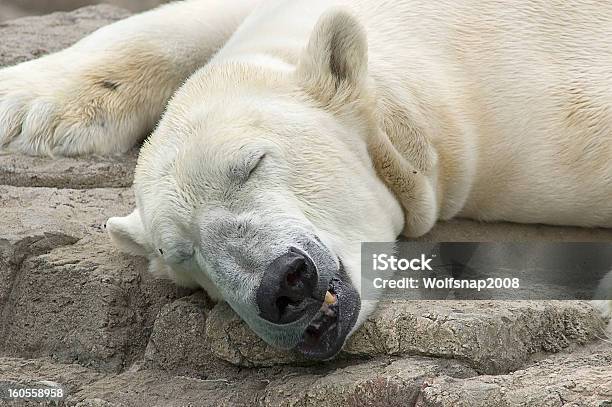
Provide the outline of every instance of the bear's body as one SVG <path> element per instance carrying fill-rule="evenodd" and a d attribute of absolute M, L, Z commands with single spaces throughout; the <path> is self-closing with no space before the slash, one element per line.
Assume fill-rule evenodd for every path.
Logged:
<path fill-rule="evenodd" d="M 149 256 L 156 268 L 166 268 L 179 282 L 200 284 L 215 296 L 226 299 L 260 335 L 274 345 L 294 347 L 306 324 L 286 331 L 259 318 L 254 295 L 268 267 L 289 247 L 301 253 L 311 250 L 326 260 L 311 259 L 321 274 L 347 273 L 354 287 L 359 288 L 359 242 L 392 240 L 402 231 L 408 236 L 424 235 L 437 220 L 460 216 L 477 219 L 612 228 L 612 3 L 583 0 L 554 3 L 532 0 L 440 1 L 324 0 L 191 0 L 175 3 L 106 27 L 66 51 L 0 71 L 0 144 L 4 149 L 35 154 L 106 154 L 126 151 L 154 127 L 173 93 L 166 113 L 140 155 L 136 177 L 137 209 L 130 217 L 109 221 L 110 234 L 122 249 Z M 338 301 L 360 310 L 352 291 L 339 289 Z M 362 303 L 355 328 L 366 318 L 373 306 Z M 263 173 L 246 183 L 261 161 Z M 239 280 L 247 267 L 257 278 Z"/>
<path fill-rule="evenodd" d="M 390 122 L 389 127 L 411 126 L 431 144 L 430 156 L 420 157 L 424 167 L 437 165 L 428 182 L 432 186 L 431 198 L 437 202 L 420 217 L 448 219 L 457 215 L 483 220 L 505 220 L 519 222 L 612 227 L 612 45 L 612 5 L 593 1 L 572 1 L 554 5 L 543 1 L 397 1 L 322 1 L 298 0 L 265 7 L 250 17 L 213 60 L 250 59 L 255 63 L 276 64 L 282 61 L 294 68 L 316 22 L 324 11 L 335 5 L 345 7 L 363 24 L 368 37 L 369 55 L 368 71 L 375 88 L 379 114 Z M 408 224 L 407 235 L 421 235 L 432 225 L 427 224 L 413 232 Z M 397 137 L 413 136 L 399 130 Z M 400 146 L 404 141 L 391 138 Z M 421 154 L 411 150 L 408 155 Z"/>

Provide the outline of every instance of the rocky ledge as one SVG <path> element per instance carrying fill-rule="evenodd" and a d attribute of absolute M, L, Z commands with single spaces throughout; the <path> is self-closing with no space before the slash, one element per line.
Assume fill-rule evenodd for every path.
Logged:
<path fill-rule="evenodd" d="M 603 338 L 604 325 L 590 305 L 584 302 L 434 301 L 384 303 L 357 333 L 334 362 L 310 363 L 293 354 L 272 349 L 254 335 L 226 304 L 213 304 L 203 292 L 181 289 L 147 274 L 145 260 L 121 254 L 111 246 L 102 227 L 109 216 L 128 214 L 133 206 L 132 179 L 136 153 L 118 159 L 50 159 L 0 155 L 0 351 L 0 393 L 9 388 L 62 388 L 66 396 L 59 404 L 74 406 L 217 406 L 221 405 L 302 406 L 556 406 L 612 406 L 612 344 Z M 62 49 L 96 28 L 128 15 L 125 11 L 107 6 L 100 6 L 0 24 L 0 67 Z M 439 224 L 424 240 L 467 241 L 492 240 L 612 240 L 612 231 L 503 224 L 483 224 L 461 220 Z M 0 399 L 0 406 L 15 403 Z M 33 399 L 23 405 L 39 405 Z"/>

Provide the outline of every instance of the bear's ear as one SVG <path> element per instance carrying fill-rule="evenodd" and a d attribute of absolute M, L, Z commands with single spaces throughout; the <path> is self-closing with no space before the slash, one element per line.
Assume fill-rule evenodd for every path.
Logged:
<path fill-rule="evenodd" d="M 147 239 L 145 231 L 138 211 L 136 208 L 131 214 L 125 217 L 115 217 L 111 218 L 107 221 L 106 228 L 113 243 L 122 251 L 131 254 L 145 256 L 150 253 L 151 249 Z"/>
<path fill-rule="evenodd" d="M 297 71 L 298 77 L 304 89 L 325 105 L 350 102 L 358 97 L 363 88 L 367 73 L 368 58 L 366 53 L 368 48 L 366 35 L 360 23 L 349 13 L 341 9 L 334 9 L 325 13 L 319 20 L 314 28 L 307 46 L 301 55 Z"/>

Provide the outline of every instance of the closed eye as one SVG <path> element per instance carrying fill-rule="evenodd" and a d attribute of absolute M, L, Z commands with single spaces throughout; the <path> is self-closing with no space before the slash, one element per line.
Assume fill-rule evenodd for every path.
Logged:
<path fill-rule="evenodd" d="M 234 180 L 240 184 L 246 183 L 249 179 L 257 170 L 260 166 L 267 154 L 257 151 L 243 157 L 237 162 L 233 164 L 230 168 L 230 175 Z"/>
<path fill-rule="evenodd" d="M 179 265 L 188 261 L 192 259 L 195 253 L 194 248 L 179 250 L 180 251 L 171 250 L 168 254 L 163 248 L 157 248 L 158 252 L 166 263 L 171 264 Z"/>
<path fill-rule="evenodd" d="M 173 256 L 165 256 L 164 260 L 169 264 L 174 265 L 180 265 L 189 261 L 193 258 L 193 255 L 175 255 Z"/>
<path fill-rule="evenodd" d="M 247 176 L 247 181 L 251 176 L 260 166 L 260 165 L 263 161 L 266 155 L 265 153 L 263 154 L 262 154 L 255 160 L 250 169 Z"/>

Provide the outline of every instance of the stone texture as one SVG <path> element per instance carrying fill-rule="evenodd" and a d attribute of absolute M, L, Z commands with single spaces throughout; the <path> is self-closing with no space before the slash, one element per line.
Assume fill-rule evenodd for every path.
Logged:
<path fill-rule="evenodd" d="M 70 13 L 55 13 L 42 17 L 27 17 L 0 24 L 0 67 L 12 65 L 48 54 L 70 46 L 86 35 L 105 25 L 128 16 L 129 12 L 115 7 L 103 5 L 94 7 L 86 7 Z"/>
<path fill-rule="evenodd" d="M 62 157 L 58 158 L 36 157 L 14 154 L 0 154 L 0 185 L 5 185 L 23 187 L 43 187 L 81 189 L 90 188 L 129 187 L 133 184 L 133 176 L 137 158 L 137 151 L 135 150 L 124 157 L 101 157 L 79 158 Z"/>
<path fill-rule="evenodd" d="M 186 293 L 168 281 L 155 279 L 147 273 L 145 261 L 117 253 L 112 247 L 105 236 L 86 238 L 73 245 L 58 248 L 47 254 L 27 259 L 19 271 L 3 311 L 1 342 L 2 355 L 29 357 L 51 356 L 63 362 L 78 363 L 105 371 L 120 371 L 142 356 L 157 313 L 167 303 Z"/>
<path fill-rule="evenodd" d="M 207 379 L 169 375 L 163 372 L 151 370 L 133 370 L 117 376 L 108 376 L 71 394 L 68 399 L 72 402 L 85 403 L 103 402 L 115 406 L 151 405 L 176 406 L 184 405 L 205 406 L 308 406 L 315 405 L 324 407 L 329 406 L 361 405 L 400 406 L 408 405 L 417 398 L 425 381 L 441 375 L 456 378 L 469 378 L 476 374 L 473 370 L 459 362 L 426 358 L 408 358 L 399 360 L 387 359 L 374 360 L 347 366 L 321 366 L 294 368 L 270 368 L 229 373 L 221 372 L 213 378 Z"/>
<path fill-rule="evenodd" d="M 576 349 L 571 353 L 560 354 L 537 362 L 525 369 L 507 375 L 495 376 L 478 376 L 468 367 L 460 363 L 430 358 L 412 357 L 388 361 L 371 361 L 338 369 L 326 374 L 310 374 L 281 379 L 280 383 L 273 379 L 259 398 L 260 405 L 277 406 L 377 406 L 462 407 L 593 406 L 604 407 L 612 404 L 612 344 L 601 342 L 595 345 Z"/>
<path fill-rule="evenodd" d="M 0 0 L 0 23 L 3 21 L 10 20 L 25 16 L 28 13 L 21 8 L 17 6 L 10 4 L 3 0 Z"/>
<path fill-rule="evenodd" d="M 573 344 L 584 344 L 602 337 L 605 327 L 597 311 L 588 303 L 575 301 L 524 301 L 520 302 L 500 301 L 469 301 L 457 302 L 416 301 L 412 302 L 395 302 L 381 305 L 376 313 L 351 339 L 344 350 L 348 353 L 362 355 L 388 354 L 393 355 L 425 355 L 463 360 L 481 373 L 499 374 L 507 373 L 522 367 L 532 354 L 540 352 L 557 352 Z"/>
<path fill-rule="evenodd" d="M 18 188 L 0 185 L 0 205 L 3 215 L 0 219 L 1 238 L 16 245 L 19 241 L 46 233 L 65 234 L 77 239 L 94 234 L 104 234 L 104 225 L 108 217 L 120 214 L 129 214 L 135 206 L 133 193 L 130 189 L 122 188 L 89 189 L 85 190 L 46 188 Z"/>
<path fill-rule="evenodd" d="M 213 305 L 206 295 L 200 291 L 191 296 L 180 299 L 164 306 L 156 318 L 152 333 L 149 339 L 145 355 L 145 362 L 148 367 L 157 368 L 180 375 L 187 375 L 204 379 L 217 370 L 229 368 L 227 364 L 214 356 L 206 337 L 206 319 Z"/>
<path fill-rule="evenodd" d="M 144 370 L 127 372 L 116 376 L 110 376 L 84 388 L 80 391 L 69 396 L 66 404 L 76 406 L 125 407 L 144 406 L 148 407 L 221 406 L 255 406 L 257 392 L 266 386 L 266 382 L 258 378 L 247 380 L 232 381 L 224 379 L 204 379 L 182 376 L 174 376 L 158 370 Z"/>
<path fill-rule="evenodd" d="M 313 374 L 285 377 L 273 380 L 259 398 L 259 405 L 266 406 L 379 406 L 397 407 L 413 405 L 418 399 L 425 381 L 441 375 L 458 378 L 472 377 L 476 374 L 473 370 L 457 362 L 424 358 L 406 358 L 397 360 L 389 360 L 371 361 L 338 369 L 326 374 Z"/>
<path fill-rule="evenodd" d="M 27 359 L 0 357 L 0 407 L 2 404 L 1 398 L 5 396 L 8 389 L 31 388 L 61 388 L 67 394 L 71 394 L 79 390 L 84 386 L 94 383 L 104 377 L 104 374 L 75 364 L 59 364 L 48 358 L 34 359 Z M 33 401 L 31 405 L 37 405 Z"/>
<path fill-rule="evenodd" d="M 73 244 L 84 237 L 103 233 L 103 226 L 108 218 L 114 214 L 129 213 L 134 204 L 132 192 L 126 189 L 103 189 L 77 190 L 45 188 L 19 188 L 0 185 L 0 210 L 3 215 L 0 219 L 0 315 L 12 288 L 22 264 L 26 258 L 43 254 L 62 246 Z M 0 321 L 0 329 L 4 324 Z"/>
<path fill-rule="evenodd" d="M 601 342 L 540 360 L 534 361 L 526 368 L 507 375 L 479 375 L 472 369 L 461 362 L 423 357 L 386 358 L 354 363 L 350 365 L 284 369 L 267 368 L 204 379 L 173 375 L 157 370 L 132 369 L 119 375 L 104 375 L 76 365 L 62 365 L 46 360 L 28 360 L 0 358 L 0 385 L 25 385 L 46 382 L 62 383 L 67 391 L 66 404 L 80 406 L 306 406 L 326 407 L 349 406 L 382 406 L 459 407 L 608 406 L 612 398 L 612 345 Z"/>
<path fill-rule="evenodd" d="M 19 12 L 23 13 L 40 14 L 49 13 L 55 11 L 68 11 L 89 5 L 102 4 L 108 4 L 127 9 L 131 11 L 142 11 L 159 5 L 167 1 L 161 0 L 70 0 L 0 0 L 0 11 L 1 13 L 3 7 L 15 9 L 14 13 Z M 0 13 L 0 22 L 4 16 Z M 12 17 L 17 18 L 18 16 Z"/>
<path fill-rule="evenodd" d="M 36 357 L 51 356 L 63 362 L 75 362 L 109 371 L 119 371 L 144 352 L 150 331 L 158 311 L 165 304 L 186 293 L 167 281 L 154 279 L 148 274 L 145 260 L 120 254 L 111 245 L 103 226 L 107 218 L 113 215 L 128 213 L 133 207 L 133 194 L 130 189 L 112 188 L 83 190 L 0 186 L 0 207 L 4 215 L 0 221 L 0 356 Z"/>
<path fill-rule="evenodd" d="M 481 376 L 464 379 L 459 379 L 446 376 L 440 376 L 426 382 L 418 406 L 427 407 L 472 407 L 476 406 L 507 407 L 532 406 L 590 406 L 605 407 L 612 406 L 612 344 L 603 342 L 591 347 L 577 349 L 572 353 L 560 354 L 540 361 L 525 369 L 501 376 Z"/>
<path fill-rule="evenodd" d="M 305 361 L 300 356 L 293 352 L 280 350 L 272 347 L 255 335 L 233 310 L 225 303 L 219 303 L 209 314 L 206 327 L 206 336 L 212 351 L 216 356 L 233 364 L 250 367 L 261 366 L 271 366 L 279 364 L 296 363 L 301 363 Z"/>
<path fill-rule="evenodd" d="M 350 338 L 344 350 L 345 357 L 351 356 L 368 357 L 379 355 L 425 355 L 462 360 L 480 372 L 494 374 L 506 373 L 522 367 L 532 354 L 540 352 L 558 352 L 573 343 L 584 344 L 603 336 L 604 324 L 596 310 L 586 302 L 554 301 L 543 302 L 529 301 L 518 302 L 470 301 L 400 301 L 380 304 L 378 311 Z M 213 351 L 221 359 L 243 366 L 269 366 L 274 364 L 305 363 L 302 359 L 291 352 L 286 352 L 271 348 L 255 335 L 226 304 L 218 304 L 208 317 L 207 337 Z"/>

